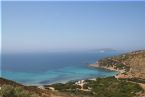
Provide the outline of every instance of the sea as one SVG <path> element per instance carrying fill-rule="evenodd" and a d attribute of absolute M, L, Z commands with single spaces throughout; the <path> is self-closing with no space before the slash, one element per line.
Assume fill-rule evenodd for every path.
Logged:
<path fill-rule="evenodd" d="M 124 52 L 122 51 L 113 50 L 109 51 L 90 51 L 70 52 L 58 52 L 38 53 L 31 53 L 3 54 L 1 56 L 1 76 L 4 78 L 15 81 L 22 84 L 27 85 L 42 85 L 58 83 L 66 83 L 66 82 L 78 80 L 95 78 L 100 77 L 106 77 L 115 75 L 117 72 L 99 68 L 94 68 L 89 66 L 89 64 L 97 63 L 96 62 L 96 61 L 101 59 L 104 58 L 118 55 Z"/>

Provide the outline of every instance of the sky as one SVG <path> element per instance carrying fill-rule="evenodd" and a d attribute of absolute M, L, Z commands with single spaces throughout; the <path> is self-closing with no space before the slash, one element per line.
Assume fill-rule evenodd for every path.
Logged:
<path fill-rule="evenodd" d="M 2 46 L 2 52 L 45 52 L 66 51 L 70 51 L 91 50 L 103 48 L 124 49 L 145 49 L 145 10 L 144 12 L 145 6 L 145 1 L 128 1 L 124 2 L 116 1 L 74 1 L 40 1 L 25 1 L 21 2 L 15 1 L 3 1 L 2 4 Z"/>

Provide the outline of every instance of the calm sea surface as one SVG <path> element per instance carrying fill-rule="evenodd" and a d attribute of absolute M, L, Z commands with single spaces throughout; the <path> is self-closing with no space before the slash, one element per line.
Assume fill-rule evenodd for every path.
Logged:
<path fill-rule="evenodd" d="M 10 79 L 26 85 L 36 85 L 49 84 L 61 82 L 65 82 L 73 80 L 85 79 L 97 77 L 102 77 L 111 76 L 115 74 L 116 74 L 116 72 L 100 69 L 92 68 L 88 66 L 89 64 L 94 63 L 98 60 L 102 58 L 103 58 L 120 54 L 123 52 L 119 51 L 113 51 L 99 52 L 90 51 L 86 52 L 82 52 L 64 53 L 53 53 L 29 54 L 2 54 L 2 77 Z"/>

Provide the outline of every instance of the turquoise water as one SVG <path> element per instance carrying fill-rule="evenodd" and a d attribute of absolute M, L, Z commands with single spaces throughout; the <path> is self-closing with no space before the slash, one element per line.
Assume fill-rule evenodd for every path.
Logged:
<path fill-rule="evenodd" d="M 74 80 L 86 79 L 100 77 L 112 76 L 116 74 L 117 72 L 107 70 L 103 69 L 89 67 L 88 65 L 92 63 L 94 63 L 98 60 L 105 57 L 117 55 L 121 53 L 122 52 L 118 52 L 114 51 L 112 52 L 98 53 L 94 52 L 68 53 L 59 53 L 37 54 L 33 55 L 35 54 L 27 55 L 29 54 L 9 55 L 3 55 L 2 58 L 2 77 L 10 79 L 26 85 L 42 85 L 46 84 L 59 83 L 59 82 L 63 83 Z"/>
<path fill-rule="evenodd" d="M 60 68 L 62 69 L 54 70 L 50 70 L 46 72 L 38 73 L 34 73 L 18 72 L 14 72 L 4 71 L 3 74 L 6 78 L 8 78 L 12 80 L 15 80 L 20 83 L 27 85 L 35 85 L 48 84 L 57 83 L 59 82 L 64 83 L 72 80 L 87 79 L 97 77 L 101 77 L 112 76 L 118 72 L 115 72 L 101 69 L 97 69 L 86 67 L 87 68 L 83 67 L 79 67 L 71 66 L 73 67 Z"/>

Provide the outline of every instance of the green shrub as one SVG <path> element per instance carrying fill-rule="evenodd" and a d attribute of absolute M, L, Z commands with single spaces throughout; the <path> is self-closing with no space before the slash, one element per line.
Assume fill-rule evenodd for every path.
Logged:
<path fill-rule="evenodd" d="M 28 91 L 25 90 L 19 87 L 15 87 L 10 85 L 3 85 L 1 88 L 0 92 L 0 96 L 5 97 L 38 97 L 38 95 L 37 95 L 33 93 L 33 94 Z"/>
<path fill-rule="evenodd" d="M 117 80 L 116 78 L 112 77 L 109 77 L 105 78 L 98 78 L 94 81 L 95 80 L 85 80 L 86 84 L 83 85 L 84 89 L 88 89 L 90 91 L 85 91 L 79 90 L 79 88 L 75 85 L 73 83 L 59 84 L 53 84 L 52 87 L 56 87 L 54 88 L 62 92 L 63 90 L 63 92 L 67 92 L 77 95 L 81 94 L 82 95 L 88 95 L 88 97 L 132 97 L 136 96 L 136 93 L 141 92 L 143 92 L 143 90 L 138 84 L 129 82 L 125 80 L 121 79 Z"/>

